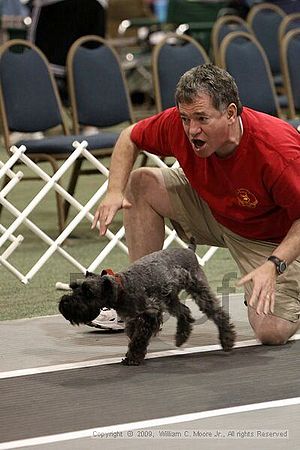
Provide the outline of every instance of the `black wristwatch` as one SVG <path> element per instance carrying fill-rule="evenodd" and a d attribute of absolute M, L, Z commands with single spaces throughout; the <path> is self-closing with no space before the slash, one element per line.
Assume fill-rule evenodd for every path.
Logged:
<path fill-rule="evenodd" d="M 273 255 L 272 255 L 268 257 L 268 261 L 270 261 L 274 263 L 276 267 L 277 274 L 280 275 L 286 270 L 287 266 L 287 265 L 286 261 L 282 260 L 277 257 Z"/>

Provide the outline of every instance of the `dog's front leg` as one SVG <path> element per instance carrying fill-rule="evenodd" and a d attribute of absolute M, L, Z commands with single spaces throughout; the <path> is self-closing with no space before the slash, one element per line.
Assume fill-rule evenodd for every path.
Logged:
<path fill-rule="evenodd" d="M 126 323 L 126 327 L 125 331 L 130 340 L 128 347 L 128 350 L 125 357 L 122 361 L 122 365 L 140 365 L 143 361 L 147 352 L 147 347 L 151 338 L 153 334 L 153 326 L 151 318 L 146 314 L 142 314 L 136 318 L 131 320 Z"/>

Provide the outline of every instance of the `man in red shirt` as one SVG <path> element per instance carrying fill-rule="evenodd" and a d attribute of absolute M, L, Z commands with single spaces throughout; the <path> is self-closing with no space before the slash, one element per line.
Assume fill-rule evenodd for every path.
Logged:
<path fill-rule="evenodd" d="M 283 344 L 298 330 L 300 322 L 300 257 L 300 135 L 287 123 L 277 118 L 241 106 L 236 84 L 227 72 L 211 64 L 207 64 L 191 69 L 181 77 L 176 90 L 176 106 L 127 128 L 121 134 L 112 156 L 108 192 L 96 211 L 93 228 L 99 220 L 100 234 L 104 235 L 117 211 L 123 207 L 127 242 L 131 259 L 135 260 L 144 255 L 162 248 L 164 237 L 164 218 L 170 219 L 180 237 L 187 241 L 194 236 L 198 244 L 205 244 L 228 248 L 243 276 L 239 284 L 244 285 L 250 323 L 258 339 L 265 344 Z M 132 171 L 135 160 L 142 149 L 163 156 L 174 156 L 180 164 L 180 169 L 142 168 Z"/>

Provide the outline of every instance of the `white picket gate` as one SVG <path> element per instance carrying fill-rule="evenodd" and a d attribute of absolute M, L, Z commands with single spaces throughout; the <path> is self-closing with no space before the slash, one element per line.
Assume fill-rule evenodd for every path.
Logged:
<path fill-rule="evenodd" d="M 55 252 L 57 252 L 70 263 L 81 273 L 88 271 L 95 272 L 105 258 L 118 246 L 121 251 L 128 253 L 127 247 L 122 241 L 124 234 L 124 227 L 120 228 L 115 234 L 108 230 L 105 237 L 109 240 L 107 244 L 94 260 L 90 262 L 89 266 L 85 267 L 66 251 L 62 244 L 84 218 L 93 223 L 93 216 L 90 210 L 97 204 L 104 195 L 107 189 L 107 179 L 84 206 L 72 196 L 58 183 L 63 174 L 70 168 L 79 157 L 84 157 L 107 178 L 109 174 L 108 169 L 86 149 L 87 141 L 72 143 L 75 149 L 69 157 L 62 164 L 55 174 L 50 176 L 45 172 L 27 156 L 25 146 L 11 148 L 12 155 L 5 164 L 0 161 L 0 179 L 6 175 L 11 179 L 0 192 L 0 202 L 16 219 L 6 228 L 0 224 L 0 249 L 9 241 L 0 257 L 0 264 L 16 276 L 22 283 L 26 284 L 32 279 Z M 35 224 L 28 217 L 49 192 L 54 189 L 78 211 L 75 216 L 55 240 L 54 240 Z M 20 224 L 25 225 L 41 240 L 48 245 L 47 249 L 26 274 L 21 273 L 19 269 L 9 262 L 9 258 L 16 248 L 22 245 L 23 235 L 15 235 Z M 20 159 L 31 171 L 45 182 L 44 186 L 22 211 L 16 208 L 6 197 L 23 177 L 23 171 L 14 172 L 12 168 Z M 187 246 L 178 236 L 175 231 L 166 226 L 166 237 L 164 243 L 165 249 L 175 240 L 182 248 Z M 198 257 L 200 265 L 204 265 L 213 255 L 218 247 L 211 247 L 202 257 Z M 157 156 L 147 153 L 148 157 L 159 167 L 164 167 L 165 163 Z M 59 281 L 55 287 L 59 288 L 68 288 Z"/>

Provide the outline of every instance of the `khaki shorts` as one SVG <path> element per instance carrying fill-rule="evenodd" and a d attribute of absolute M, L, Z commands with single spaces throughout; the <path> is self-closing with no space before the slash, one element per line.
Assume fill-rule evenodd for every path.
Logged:
<path fill-rule="evenodd" d="M 181 169 L 175 169 L 163 168 L 162 171 L 173 209 L 176 211 L 177 218 L 176 222 L 172 220 L 173 225 L 180 238 L 187 242 L 193 236 L 198 244 L 222 247 L 228 248 L 240 271 L 242 276 L 248 273 L 265 262 L 267 257 L 271 254 L 273 250 L 278 245 L 264 241 L 257 241 L 244 238 L 232 232 L 228 229 L 217 222 L 213 216 L 208 206 L 198 195 L 191 186 L 185 176 Z M 300 261 L 298 260 L 288 266 L 287 272 L 277 277 L 276 292 L 276 297 L 274 315 L 293 322 L 297 322 L 300 317 Z M 252 288 L 250 283 L 245 286 L 245 297 L 246 301 L 250 299 Z"/>

